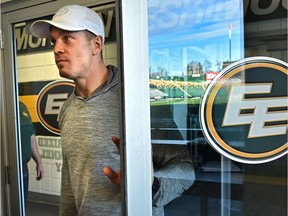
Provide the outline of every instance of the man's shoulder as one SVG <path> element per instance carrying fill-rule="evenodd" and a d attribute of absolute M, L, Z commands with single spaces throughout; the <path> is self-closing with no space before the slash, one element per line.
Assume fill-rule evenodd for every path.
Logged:
<path fill-rule="evenodd" d="M 60 128 L 61 128 L 62 117 L 64 114 L 67 108 L 68 107 L 75 96 L 75 95 L 74 91 L 73 91 L 66 100 L 61 107 L 58 117 L 58 121 L 59 119 L 58 123 Z"/>
<path fill-rule="evenodd" d="M 65 101 L 61 107 L 61 112 L 64 112 L 66 109 L 70 104 L 74 97 L 76 97 L 74 90 L 73 91 Z"/>
<path fill-rule="evenodd" d="M 114 87 L 118 86 L 119 75 L 118 74 L 118 68 L 116 66 L 110 65 L 105 66 L 108 68 L 109 72 L 109 77 L 105 87 L 106 90 L 109 90 L 113 92 L 114 91 L 118 91 L 118 89 Z"/>
<path fill-rule="evenodd" d="M 107 65 L 106 68 L 107 66 L 108 70 L 114 73 L 117 73 L 118 68 L 116 66 L 112 65 Z"/>
<path fill-rule="evenodd" d="M 117 75 L 118 69 L 116 66 L 112 65 L 107 65 L 106 67 L 108 68 L 109 72 L 109 81 L 113 81 L 113 80 L 117 79 Z"/>

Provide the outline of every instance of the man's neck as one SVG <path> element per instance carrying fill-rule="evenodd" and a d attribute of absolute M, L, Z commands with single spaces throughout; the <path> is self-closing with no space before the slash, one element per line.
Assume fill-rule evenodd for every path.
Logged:
<path fill-rule="evenodd" d="M 107 67 L 103 64 L 98 70 L 92 73 L 88 76 L 82 79 L 80 79 L 74 80 L 75 84 L 76 84 L 75 88 L 78 95 L 84 97 L 82 98 L 86 98 L 90 96 L 94 91 L 108 80 L 109 76 L 109 72 Z"/>

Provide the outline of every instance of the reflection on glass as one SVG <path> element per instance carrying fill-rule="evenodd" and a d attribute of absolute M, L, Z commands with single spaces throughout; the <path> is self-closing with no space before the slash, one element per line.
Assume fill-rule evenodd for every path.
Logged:
<path fill-rule="evenodd" d="M 152 122 L 156 122 L 157 114 L 153 115 L 154 111 L 172 105 L 169 109 L 174 117 L 175 122 L 185 140 L 191 140 L 191 134 L 188 130 L 200 128 L 198 117 L 198 108 L 200 99 L 209 83 L 225 66 L 231 62 L 243 58 L 243 32 L 242 1 L 238 0 L 228 1 L 190 1 L 185 0 L 176 2 L 155 0 L 156 1 L 149 1 L 149 51 L 150 92 L 152 115 Z"/>
<path fill-rule="evenodd" d="M 41 158 L 39 152 L 37 142 L 35 136 L 35 131 L 30 114 L 26 106 L 23 102 L 19 101 L 19 105 L 20 125 L 21 145 L 22 161 L 23 183 L 24 189 L 24 197 L 25 209 L 26 207 L 28 195 L 29 177 L 29 171 L 28 164 L 32 157 L 36 165 L 36 173 L 35 177 L 37 181 L 41 181 L 44 176 L 44 170 Z"/>
<path fill-rule="evenodd" d="M 35 40 L 29 33 L 29 21 L 15 24 L 14 30 L 17 72 L 18 90 L 19 111 L 20 123 L 21 150 L 23 177 L 23 188 L 25 208 L 26 215 L 31 215 L 38 214 L 37 209 L 41 209 L 47 212 L 47 214 L 54 215 L 58 214 L 58 208 L 57 206 L 58 200 L 55 194 L 57 194 L 55 187 L 59 184 L 60 180 L 60 169 L 59 162 L 61 158 L 60 146 L 57 143 L 58 137 L 46 130 L 41 124 L 37 115 L 36 108 L 36 104 L 37 96 L 43 87 L 52 80 L 57 79 L 59 74 L 54 66 L 54 60 L 50 42 L 43 40 Z"/>
<path fill-rule="evenodd" d="M 150 96 L 151 114 L 151 136 L 153 147 L 153 154 L 154 160 L 159 158 L 163 160 L 168 158 L 172 160 L 176 158 L 189 164 L 193 164 L 193 169 L 186 169 L 186 172 L 181 172 L 181 164 L 174 165 L 179 168 L 169 172 L 169 167 L 164 166 L 167 173 L 162 174 L 162 178 L 175 178 L 175 185 L 183 178 L 190 179 L 189 185 L 175 197 L 171 194 L 171 198 L 164 206 L 165 215 L 170 215 L 183 213 L 183 215 L 219 215 L 221 211 L 220 197 L 221 191 L 221 156 L 213 150 L 207 142 L 202 133 L 199 120 L 199 105 L 201 98 L 210 82 L 223 68 L 231 63 L 244 57 L 244 47 L 243 42 L 244 38 L 243 29 L 242 0 L 230 0 L 222 1 L 186 0 L 172 1 L 150 0 L 148 4 L 149 53 Z M 226 171 L 231 172 L 241 172 L 240 167 L 233 162 Z M 236 213 L 239 209 L 238 201 L 228 204 L 236 208 Z M 225 197 L 230 199 L 230 185 L 225 191 Z M 226 179 L 228 184 L 235 180 L 229 174 Z M 178 177 L 173 177 L 172 172 Z M 162 164 L 161 164 L 159 169 L 161 172 Z M 164 188 L 161 193 L 165 194 Z"/>
<path fill-rule="evenodd" d="M 37 141 L 40 156 L 42 160 L 45 171 L 45 178 L 39 182 L 35 178 L 37 174 L 35 167 L 35 163 L 31 160 L 28 164 L 29 170 L 29 182 L 26 215 L 39 215 L 39 208 L 42 213 L 44 210 L 47 215 L 58 215 L 61 180 L 62 156 L 61 141 L 58 123 L 58 115 L 62 105 L 74 88 L 72 83 L 62 79 L 55 64 L 52 48 L 50 41 L 44 38 L 35 38 L 30 33 L 30 27 L 33 21 L 41 19 L 51 19 L 53 16 L 38 18 L 15 24 L 14 28 L 15 48 L 15 56 L 17 68 L 17 77 L 19 93 L 19 101 L 26 106 L 31 118 L 30 120 L 35 130 L 35 137 Z M 104 19 L 106 36 L 105 41 L 105 46 L 103 52 L 103 59 L 107 65 L 117 65 L 116 30 L 115 3 L 107 5 L 93 8 Z"/>

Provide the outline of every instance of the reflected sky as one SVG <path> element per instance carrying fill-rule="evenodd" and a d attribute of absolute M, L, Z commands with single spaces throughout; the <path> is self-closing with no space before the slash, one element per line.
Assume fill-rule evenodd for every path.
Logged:
<path fill-rule="evenodd" d="M 169 75 L 182 75 L 186 73 L 187 64 L 192 61 L 203 63 L 208 60 L 212 65 L 203 72 L 212 71 L 218 71 L 222 66 L 222 62 L 229 61 L 236 61 L 244 57 L 243 12 L 242 0 L 151 0 L 148 3 L 149 46 L 149 55 L 150 67 L 153 72 L 159 67 L 167 69 Z M 230 38 L 229 31 L 229 27 L 230 23 L 232 27 Z"/>

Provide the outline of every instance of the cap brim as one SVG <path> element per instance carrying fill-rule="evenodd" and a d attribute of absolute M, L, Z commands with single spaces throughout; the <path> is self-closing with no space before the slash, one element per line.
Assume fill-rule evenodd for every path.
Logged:
<path fill-rule="evenodd" d="M 50 32 L 50 27 L 51 25 L 63 30 L 70 31 L 77 31 L 86 30 L 83 27 L 75 25 L 71 25 L 71 23 L 59 22 L 52 21 L 46 20 L 38 20 L 31 24 L 30 30 L 31 34 L 35 37 L 44 38 L 49 38 Z"/>

